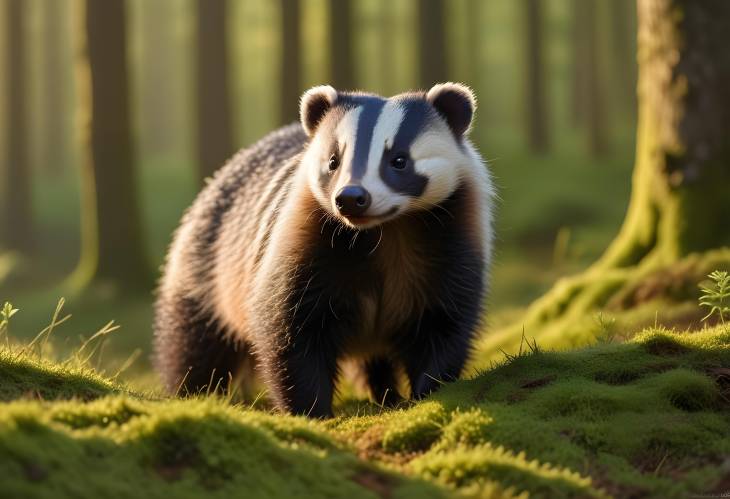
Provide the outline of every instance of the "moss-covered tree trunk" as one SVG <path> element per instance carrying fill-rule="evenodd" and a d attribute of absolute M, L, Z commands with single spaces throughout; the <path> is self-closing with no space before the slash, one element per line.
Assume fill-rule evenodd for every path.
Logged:
<path fill-rule="evenodd" d="M 631 199 L 623 225 L 618 235 L 601 258 L 584 273 L 558 281 L 550 291 L 531 305 L 519 323 L 484 341 L 510 349 L 522 330 L 539 338 L 545 345 L 565 343 L 565 336 L 593 311 L 607 304 L 618 309 L 627 309 L 664 295 L 672 300 L 687 300 L 696 289 L 696 281 L 713 268 L 730 266 L 730 113 L 730 2 L 723 0 L 638 0 L 638 59 L 639 65 L 637 146 Z"/>
<path fill-rule="evenodd" d="M 7 117 L 5 125 L 7 150 L 4 164 L 0 171 L 4 174 L 0 194 L 2 198 L 2 225 L 0 229 L 0 249 L 9 249 L 23 252 L 31 250 L 33 229 L 30 169 L 27 146 L 27 63 L 25 28 L 26 11 L 27 5 L 25 0 L 7 0 L 6 5 L 4 35 L 4 43 L 6 48 L 6 99 L 5 106 Z"/>
<path fill-rule="evenodd" d="M 206 178 L 212 175 L 234 151 L 233 143 L 231 107 L 229 96 L 229 69 L 227 47 L 227 0 L 197 0 L 196 18 L 197 22 L 197 65 L 196 69 L 197 89 L 197 130 L 199 179 L 201 183 Z"/>
<path fill-rule="evenodd" d="M 150 273 L 144 253 L 140 209 L 137 192 L 135 158 L 130 115 L 125 2 L 121 0 L 78 0 L 76 4 L 78 26 L 77 77 L 80 131 L 83 153 L 81 172 L 82 250 L 79 264 L 71 279 L 73 290 L 80 290 L 93 282 L 111 284 L 121 292 L 149 285 Z"/>

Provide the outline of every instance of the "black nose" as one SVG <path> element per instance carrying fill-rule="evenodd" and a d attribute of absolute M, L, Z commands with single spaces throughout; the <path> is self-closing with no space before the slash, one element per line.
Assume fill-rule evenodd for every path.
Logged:
<path fill-rule="evenodd" d="M 368 191 L 359 185 L 349 185 L 342 188 L 337 194 L 335 198 L 336 207 L 343 216 L 359 216 L 365 213 L 371 203 L 371 197 Z"/>

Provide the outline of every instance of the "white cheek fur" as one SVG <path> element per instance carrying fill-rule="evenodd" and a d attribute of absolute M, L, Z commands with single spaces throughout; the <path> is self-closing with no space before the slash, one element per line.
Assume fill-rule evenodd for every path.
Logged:
<path fill-rule="evenodd" d="M 416 171 L 428 178 L 428 183 L 423 194 L 412 201 L 414 207 L 437 204 L 445 199 L 455 191 L 465 168 L 469 167 L 471 160 L 453 138 L 450 131 L 444 127 L 439 127 L 432 131 L 428 131 L 419 137 L 413 144 L 411 148 L 411 154 L 414 161 Z"/>

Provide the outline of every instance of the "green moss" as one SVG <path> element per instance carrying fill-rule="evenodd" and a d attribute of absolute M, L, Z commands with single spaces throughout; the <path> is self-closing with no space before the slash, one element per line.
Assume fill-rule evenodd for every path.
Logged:
<path fill-rule="evenodd" d="M 21 349 L 7 348 L 0 348 L 0 401 L 7 401 L 25 397 L 48 399 L 58 399 L 79 398 L 90 400 L 122 389 L 89 368 L 68 362 L 60 364 L 51 362 L 43 358 L 25 353 Z"/>
<path fill-rule="evenodd" d="M 720 402 L 718 386 L 707 376 L 699 372 L 686 369 L 675 369 L 655 376 L 649 381 L 660 395 L 665 396 L 673 406 L 682 410 L 692 412 L 711 409 L 717 406 Z"/>
<path fill-rule="evenodd" d="M 79 371 L 15 352 L 12 363 L 31 369 L 32 375 L 0 378 L 2 393 L 16 393 L 0 409 L 0 477 L 0 495 L 11 497 L 254 497 L 449 497 L 568 497 L 629 496 L 684 497 L 713 491 L 727 474 L 725 459 L 730 453 L 730 416 L 722 373 L 730 363 L 730 331 L 719 327 L 684 334 L 653 327 L 625 343 L 606 342 L 576 350 L 559 352 L 527 350 L 470 379 L 446 385 L 429 399 L 394 410 L 349 403 L 341 405 L 337 419 L 314 421 L 243 408 L 213 396 L 182 400 L 136 395 L 90 371 Z M 80 384 L 82 391 L 101 386 L 101 396 L 65 400 L 70 393 L 50 390 L 47 379 L 51 375 L 76 385 L 76 376 L 92 384 Z M 45 389 L 48 396 L 40 399 L 22 394 Z M 23 389 L 12 386 L 23 378 Z"/>
<path fill-rule="evenodd" d="M 462 444 L 465 445 L 474 445 L 479 444 L 488 440 L 490 427 L 495 420 L 481 409 L 474 408 L 465 412 L 457 411 L 453 413 L 447 426 L 444 427 L 442 434 L 441 444 L 447 448 Z"/>
<path fill-rule="evenodd" d="M 440 404 L 432 402 L 424 402 L 409 410 L 398 413 L 395 417 L 389 418 L 387 430 L 383 433 L 382 446 L 388 452 L 414 452 L 429 448 L 439 437 L 447 417 L 444 407 Z"/>
<path fill-rule="evenodd" d="M 137 401 L 119 395 L 88 404 L 71 401 L 51 403 L 23 401 L 6 404 L 0 418 L 0 474 L 14 479 L 4 481 L 0 488 L 6 497 L 140 497 L 208 497 L 376 497 L 385 491 L 392 497 L 441 497 L 439 487 L 395 474 L 361 461 L 325 433 L 322 423 L 242 410 L 215 399 L 150 401 Z"/>
<path fill-rule="evenodd" d="M 486 444 L 478 446 L 458 448 L 449 453 L 430 453 L 413 461 L 411 465 L 413 470 L 420 475 L 455 487 L 459 487 L 477 482 L 488 481 L 499 483 L 502 487 L 518 491 L 522 490 L 529 491 L 531 497 L 601 497 L 600 493 L 591 487 L 590 479 L 581 477 L 578 473 L 529 460 L 523 453 L 515 455 L 502 447 L 496 447 Z"/>

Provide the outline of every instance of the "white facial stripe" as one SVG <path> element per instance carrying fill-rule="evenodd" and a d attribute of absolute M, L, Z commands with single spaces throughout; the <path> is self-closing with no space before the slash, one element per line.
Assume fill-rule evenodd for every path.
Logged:
<path fill-rule="evenodd" d="M 345 144 L 345 154 L 340 160 L 343 170 L 341 171 L 336 184 L 332 190 L 333 196 L 343 187 L 351 181 L 351 165 L 354 152 L 359 118 L 362 108 L 356 107 L 346 112 L 338 124 L 335 130 L 335 136 L 341 148 Z"/>
<path fill-rule="evenodd" d="M 368 156 L 367 165 L 366 176 L 379 171 L 380 164 L 384 147 L 392 144 L 399 129 L 404 117 L 404 113 L 400 106 L 394 101 L 388 101 L 383 108 L 374 128 Z"/>
<path fill-rule="evenodd" d="M 393 192 L 382 180 L 380 176 L 380 166 L 384 149 L 391 146 L 404 118 L 404 110 L 394 101 L 388 101 L 383 108 L 375 125 L 369 150 L 366 170 L 362 180 L 363 186 L 370 192 L 372 199 L 372 205 L 369 211 L 373 213 L 378 213 L 389 210 L 392 206 L 403 202 L 406 198 Z"/>

